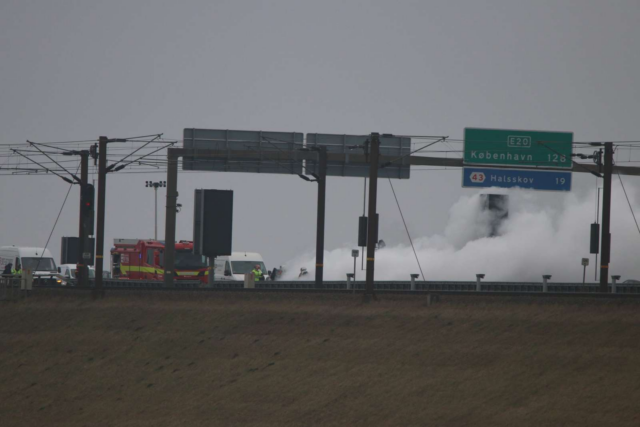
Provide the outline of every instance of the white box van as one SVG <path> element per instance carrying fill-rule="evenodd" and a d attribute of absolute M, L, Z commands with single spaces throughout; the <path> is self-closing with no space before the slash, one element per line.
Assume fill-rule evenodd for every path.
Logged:
<path fill-rule="evenodd" d="M 31 247 L 2 246 L 0 249 L 0 271 L 4 270 L 6 264 L 11 263 L 15 269 L 17 265 L 20 265 L 23 271 L 27 270 L 31 271 L 35 280 L 42 284 L 56 284 L 58 273 L 55 262 L 51 253 L 48 249 Z"/>
<path fill-rule="evenodd" d="M 266 268 L 262 257 L 259 253 L 247 252 L 233 252 L 231 256 L 222 256 L 216 257 L 214 265 L 214 281 L 244 281 L 244 275 L 251 272 L 255 266 L 260 264 L 264 279 L 268 277 Z"/>

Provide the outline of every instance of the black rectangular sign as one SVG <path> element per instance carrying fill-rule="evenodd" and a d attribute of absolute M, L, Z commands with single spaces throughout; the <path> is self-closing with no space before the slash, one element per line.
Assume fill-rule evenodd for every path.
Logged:
<path fill-rule="evenodd" d="M 233 191 L 227 190 L 195 190 L 194 211 L 194 253 L 200 255 L 205 255 L 209 257 L 228 255 L 232 255 L 232 233 L 233 211 Z"/>

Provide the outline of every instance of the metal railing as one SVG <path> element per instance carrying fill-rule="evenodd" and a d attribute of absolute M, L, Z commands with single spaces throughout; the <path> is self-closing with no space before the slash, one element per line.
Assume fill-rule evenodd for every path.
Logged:
<path fill-rule="evenodd" d="M 476 294 L 520 294 L 525 295 L 546 294 L 550 295 L 583 294 L 601 294 L 597 283 L 588 284 L 563 282 L 552 283 L 534 282 L 423 281 L 375 281 L 374 286 L 375 290 L 408 293 L 453 293 Z M 163 281 L 121 280 L 110 279 L 103 282 L 106 289 L 168 289 L 221 290 L 245 290 L 245 283 L 241 281 L 216 281 L 211 285 L 196 281 L 176 281 L 173 288 L 166 288 Z M 253 290 L 348 291 L 362 291 L 365 287 L 365 281 L 324 281 L 322 288 L 317 288 L 315 281 L 260 281 L 255 283 Z M 609 294 L 640 297 L 640 284 L 623 284 L 609 285 Z M 10 278 L 4 280 L 0 286 L 0 299 L 9 292 L 15 290 L 20 294 L 20 278 Z M 75 286 L 41 286 L 35 285 L 34 290 L 38 288 L 82 289 Z M 90 281 L 90 289 L 94 282 Z"/>
<path fill-rule="evenodd" d="M 438 292 L 466 292 L 519 293 L 541 293 L 545 292 L 544 284 L 540 282 L 482 282 L 478 288 L 478 282 L 463 281 L 403 281 L 375 281 L 374 286 L 375 290 Z M 599 284 L 564 283 L 547 283 L 546 293 L 599 293 Z M 255 289 L 278 289 L 285 290 L 306 289 L 311 290 L 316 288 L 314 281 L 261 281 L 255 283 Z M 324 281 L 322 289 L 331 290 L 364 290 L 365 281 Z M 616 294 L 640 294 L 640 284 L 616 284 Z M 213 283 L 212 289 L 240 289 L 244 287 L 244 283 L 239 281 L 221 281 Z M 612 284 L 608 289 L 612 292 Z"/>
<path fill-rule="evenodd" d="M 0 301 L 12 301 L 20 298 L 21 294 L 21 278 L 12 276 L 0 276 Z"/>

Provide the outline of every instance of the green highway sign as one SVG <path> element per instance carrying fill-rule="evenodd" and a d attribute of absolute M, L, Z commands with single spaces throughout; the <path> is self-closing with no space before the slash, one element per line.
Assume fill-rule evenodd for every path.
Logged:
<path fill-rule="evenodd" d="M 572 154 L 573 132 L 555 132 L 499 129 L 465 128 L 464 137 L 464 165 L 495 165 L 529 168 L 544 167 L 572 169 Z"/>

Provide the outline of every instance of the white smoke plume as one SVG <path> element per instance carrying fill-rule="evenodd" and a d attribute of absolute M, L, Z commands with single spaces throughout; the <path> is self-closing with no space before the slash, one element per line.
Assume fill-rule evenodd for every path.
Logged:
<path fill-rule="evenodd" d="M 595 191 L 580 199 L 568 194 L 561 208 L 556 210 L 536 204 L 540 196 L 530 192 L 491 189 L 485 193 L 509 194 L 509 217 L 504 222 L 499 236 L 487 238 L 490 218 L 487 211 L 482 211 L 479 194 L 470 197 L 464 196 L 450 208 L 449 221 L 442 235 L 414 238 L 414 244 L 426 280 L 474 281 L 477 273 L 486 273 L 485 281 L 509 281 L 540 282 L 542 274 L 551 274 L 553 282 L 582 282 L 583 275 L 582 258 L 589 258 L 591 264 L 587 268 L 587 282 L 594 282 L 594 256 L 589 253 L 589 228 L 595 217 Z M 624 279 L 640 279 L 640 237 L 622 189 L 614 185 L 612 197 L 612 250 L 610 274 L 619 274 Z M 411 245 L 407 244 L 376 250 L 375 280 L 409 280 L 409 273 L 420 273 Z M 324 252 L 324 280 L 346 280 L 346 273 L 353 272 L 353 260 L 350 246 Z M 305 267 L 309 273 L 302 279 L 313 280 L 315 275 L 315 254 L 310 252 L 285 263 L 283 280 L 298 280 L 300 268 Z M 634 212 L 640 215 L 640 207 L 634 197 L 636 193 L 628 183 L 627 190 Z M 365 271 L 360 271 L 360 259 L 357 265 L 357 280 L 365 280 Z"/>

